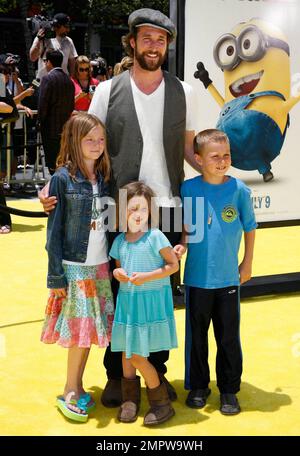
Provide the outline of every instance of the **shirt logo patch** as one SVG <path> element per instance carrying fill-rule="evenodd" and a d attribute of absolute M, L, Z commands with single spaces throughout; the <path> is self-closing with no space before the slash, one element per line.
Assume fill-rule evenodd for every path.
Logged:
<path fill-rule="evenodd" d="M 223 221 L 227 222 L 225 223 L 230 223 L 237 219 L 237 210 L 232 206 L 227 206 L 222 210 L 222 214 L 221 214 Z"/>

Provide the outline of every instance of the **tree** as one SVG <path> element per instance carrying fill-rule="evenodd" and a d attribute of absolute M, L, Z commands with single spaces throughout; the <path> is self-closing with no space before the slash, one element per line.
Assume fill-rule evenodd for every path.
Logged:
<path fill-rule="evenodd" d="M 64 12 L 70 15 L 73 21 L 87 22 L 88 15 L 91 14 L 93 17 L 93 22 L 106 25 L 116 23 L 116 22 L 127 23 L 127 17 L 133 10 L 146 7 L 160 10 L 166 14 L 169 12 L 169 0 L 84 0 L 66 0 L 62 3 L 61 0 L 49 0 L 47 7 L 51 2 L 51 10 L 58 12 Z M 13 2 L 10 0 L 0 0 L 0 1 L 8 4 Z M 46 1 L 41 1 L 40 3 L 43 8 L 46 5 Z M 31 0 L 29 3 L 37 3 Z"/>
<path fill-rule="evenodd" d="M 0 13 L 6 13 L 10 11 L 15 9 L 17 6 L 17 0 L 0 0 Z"/>
<path fill-rule="evenodd" d="M 85 53 L 89 55 L 91 37 L 94 30 L 94 24 L 99 24 L 105 27 L 112 25 L 114 26 L 123 25 L 127 26 L 127 19 L 129 14 L 134 10 L 147 7 L 148 8 L 158 9 L 168 15 L 169 9 L 169 0 L 87 0 L 70 0 L 64 2 L 63 12 L 64 12 L 70 15 L 73 21 L 87 22 L 87 29 L 85 39 Z M 53 1 L 53 5 L 56 12 L 61 10 L 61 0 L 57 1 Z"/>
<path fill-rule="evenodd" d="M 46 0 L 42 1 L 36 0 L 0 0 L 0 12 L 9 15 L 18 16 L 22 18 L 27 56 L 29 55 L 29 51 L 32 41 L 32 37 L 28 28 L 26 19 L 30 9 L 39 11 L 50 18 L 57 12 L 63 12 L 67 14 L 71 17 L 72 22 L 82 22 L 87 24 L 84 51 L 88 56 L 90 53 L 90 48 L 91 38 L 96 24 L 101 27 L 118 27 L 127 26 L 128 15 L 134 10 L 142 8 L 149 8 L 158 9 L 167 15 L 169 14 L 169 0 L 64 0 L 64 3 L 60 0 Z M 28 67 L 29 75 L 32 77 L 34 73 L 34 66 L 32 62 L 28 62 Z"/>

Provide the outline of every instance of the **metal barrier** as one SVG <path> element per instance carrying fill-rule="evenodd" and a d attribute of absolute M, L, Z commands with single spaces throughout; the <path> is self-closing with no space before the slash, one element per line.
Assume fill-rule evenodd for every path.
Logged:
<path fill-rule="evenodd" d="M 27 130 L 26 115 L 25 110 L 19 110 L 20 117 L 21 115 L 24 134 L 24 146 L 23 150 L 24 158 L 24 163 L 23 178 L 15 180 L 16 179 L 11 179 L 11 160 L 13 147 L 12 140 L 12 125 L 9 123 L 1 125 L 5 128 L 6 146 L 0 148 L 0 160 L 2 152 L 6 150 L 6 175 L 3 179 L 3 182 L 10 184 L 15 183 L 26 184 L 30 184 L 38 188 L 41 184 L 45 185 L 49 179 L 46 178 L 47 173 L 46 170 L 44 148 L 43 149 L 41 134 L 38 128 L 36 129 L 37 133 L 35 146 L 36 148 L 36 160 L 33 168 L 31 177 L 26 177 L 27 169 L 26 171 L 28 149 Z M 33 114 L 37 116 L 37 110 L 32 110 Z"/>

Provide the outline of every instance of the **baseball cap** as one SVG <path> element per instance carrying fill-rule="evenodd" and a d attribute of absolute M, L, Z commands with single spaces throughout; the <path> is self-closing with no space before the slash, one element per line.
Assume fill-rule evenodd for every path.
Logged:
<path fill-rule="evenodd" d="M 145 26 L 149 26 L 160 29 L 165 30 L 170 36 L 171 40 L 175 39 L 177 34 L 175 25 L 169 18 L 158 10 L 154 10 L 149 8 L 142 8 L 131 13 L 128 19 L 128 24 L 130 32 L 133 32 L 136 27 Z"/>
<path fill-rule="evenodd" d="M 54 15 L 53 20 L 53 25 L 61 25 L 65 26 L 66 25 L 70 25 L 70 21 L 71 21 L 69 16 L 63 13 L 58 13 Z"/>

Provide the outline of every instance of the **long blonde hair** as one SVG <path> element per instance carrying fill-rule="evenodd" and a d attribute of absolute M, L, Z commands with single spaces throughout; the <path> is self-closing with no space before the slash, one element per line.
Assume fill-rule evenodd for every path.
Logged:
<path fill-rule="evenodd" d="M 85 112 L 75 114 L 65 123 L 62 134 L 61 141 L 60 151 L 56 161 L 56 166 L 58 167 L 67 166 L 70 176 L 75 177 L 76 170 L 80 170 L 83 175 L 88 178 L 88 172 L 83 157 L 81 146 L 82 139 L 95 127 L 99 126 L 103 129 L 105 141 L 105 144 L 103 153 L 95 162 L 95 166 L 94 171 L 96 175 L 99 171 L 106 182 L 109 180 L 111 171 L 109 155 L 107 151 L 105 126 L 102 123 L 96 116 Z"/>
<path fill-rule="evenodd" d="M 81 55 L 77 57 L 75 61 L 75 67 L 74 71 L 75 77 L 78 81 L 79 77 L 79 67 L 82 63 L 83 64 L 89 65 L 88 79 L 90 79 L 92 76 L 92 69 L 90 61 L 88 57 L 84 55 Z"/>

